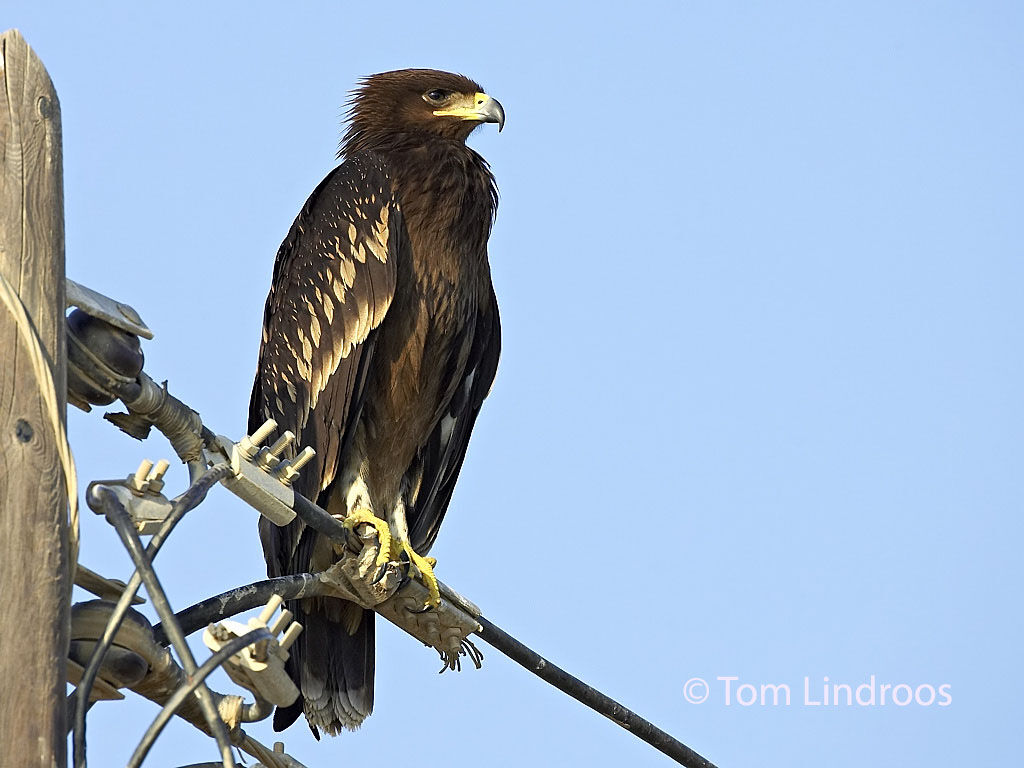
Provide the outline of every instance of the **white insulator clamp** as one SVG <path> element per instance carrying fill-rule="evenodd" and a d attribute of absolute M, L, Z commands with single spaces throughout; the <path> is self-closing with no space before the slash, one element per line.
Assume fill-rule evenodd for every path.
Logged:
<path fill-rule="evenodd" d="M 254 629 L 266 627 L 275 637 L 253 643 L 229 658 L 223 666 L 229 677 L 237 684 L 253 692 L 258 698 L 277 706 L 288 706 L 298 698 L 299 691 L 283 667 L 289 656 L 288 650 L 302 630 L 302 625 L 293 621 L 291 611 L 284 610 L 271 622 L 272 617 L 284 601 L 276 594 L 270 600 L 258 617 L 250 619 L 246 625 L 232 620 L 225 620 L 209 626 L 203 633 L 203 640 L 207 647 L 216 652 L 232 639 L 243 636 Z"/>
<path fill-rule="evenodd" d="M 299 470 L 315 456 L 315 451 L 310 447 L 304 448 L 294 459 L 288 460 L 280 458 L 295 440 L 294 434 L 286 430 L 270 447 L 261 445 L 277 428 L 276 421 L 269 419 L 252 434 L 244 437 L 236 444 L 228 438 L 218 437 L 219 447 L 229 459 L 234 476 L 226 479 L 224 483 L 231 491 L 257 509 L 266 517 L 278 526 L 286 525 L 296 517 L 293 509 L 295 494 L 290 485 L 299 474 Z"/>
<path fill-rule="evenodd" d="M 161 459 L 154 465 L 152 461 L 144 459 L 135 472 L 122 481 L 111 481 L 106 483 L 122 503 L 140 534 L 147 535 L 155 533 L 173 509 L 173 503 L 161 493 L 165 484 L 163 478 L 170 465 L 167 460 Z"/>

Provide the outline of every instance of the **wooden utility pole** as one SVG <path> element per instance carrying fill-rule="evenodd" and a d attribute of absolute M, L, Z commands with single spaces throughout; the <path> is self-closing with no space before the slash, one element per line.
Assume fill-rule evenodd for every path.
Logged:
<path fill-rule="evenodd" d="M 66 766 L 65 685 L 70 586 L 65 485 L 50 417 L 41 397 L 38 377 L 12 313 L 0 302 L 0 766 Z M 0 36 L 0 272 L 19 295 L 50 364 L 62 422 L 66 415 L 65 279 L 61 125 L 57 95 L 43 64 L 15 29 Z"/>

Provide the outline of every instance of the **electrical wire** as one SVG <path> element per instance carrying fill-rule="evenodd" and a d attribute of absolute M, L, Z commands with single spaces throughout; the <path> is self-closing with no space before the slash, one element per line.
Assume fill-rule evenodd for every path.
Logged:
<path fill-rule="evenodd" d="M 272 633 L 263 626 L 227 642 L 222 648 L 212 655 L 193 673 L 189 675 L 189 683 L 177 689 L 151 724 L 140 741 L 125 768 L 139 768 L 156 739 L 187 697 L 193 694 L 211 673 L 232 656 L 259 640 L 273 638 Z"/>

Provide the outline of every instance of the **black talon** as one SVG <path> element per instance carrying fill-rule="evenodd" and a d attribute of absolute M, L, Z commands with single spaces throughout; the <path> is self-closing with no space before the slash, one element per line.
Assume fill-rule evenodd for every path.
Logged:
<path fill-rule="evenodd" d="M 425 604 L 421 609 L 417 610 L 410 610 L 411 613 L 416 614 L 423 614 L 435 610 L 434 606 L 429 604 Z"/>
<path fill-rule="evenodd" d="M 403 576 L 402 577 L 402 584 L 409 580 L 410 576 L 409 577 L 412 563 L 407 553 L 404 550 L 400 552 L 399 559 L 399 567 Z"/>
<path fill-rule="evenodd" d="M 377 584 L 385 577 L 389 563 L 385 563 L 379 568 L 378 572 L 372 582 L 373 586 Z"/>

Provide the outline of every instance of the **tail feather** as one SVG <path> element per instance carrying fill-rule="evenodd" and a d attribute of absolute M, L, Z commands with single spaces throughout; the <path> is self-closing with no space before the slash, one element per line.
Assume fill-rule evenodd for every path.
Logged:
<path fill-rule="evenodd" d="M 274 730 L 279 731 L 289 727 L 303 711 L 315 734 L 319 728 L 334 736 L 344 729 L 355 730 L 372 711 L 374 690 L 375 640 L 374 613 L 343 601 L 330 599 L 309 610 L 298 604 L 291 609 L 305 628 L 291 649 L 287 669 L 301 690 L 301 697 L 290 707 L 279 707 L 274 716 Z M 354 620 L 353 611 L 357 611 L 358 620 Z"/>

